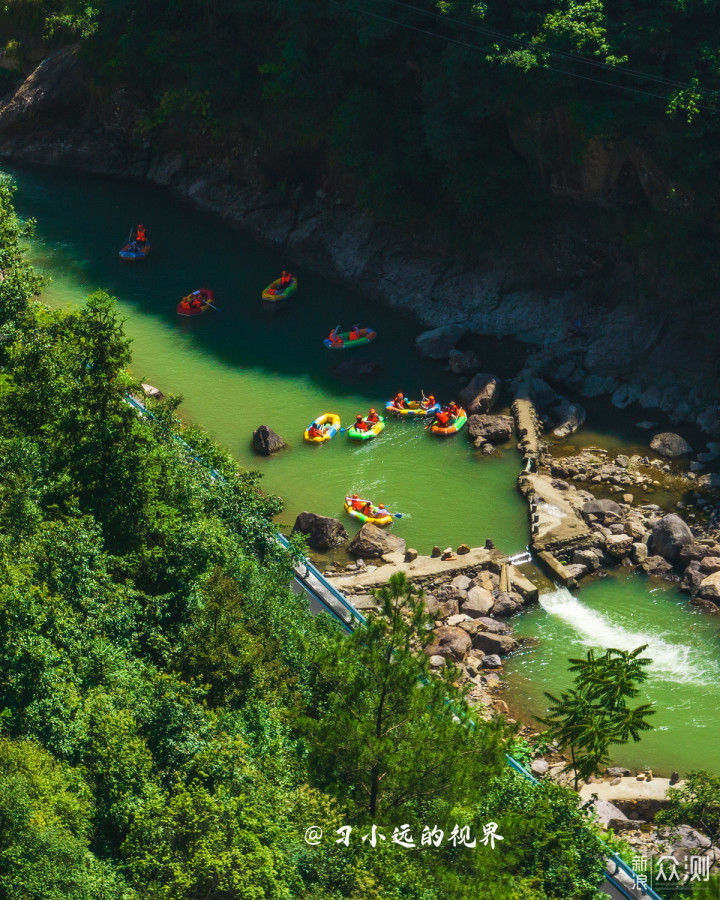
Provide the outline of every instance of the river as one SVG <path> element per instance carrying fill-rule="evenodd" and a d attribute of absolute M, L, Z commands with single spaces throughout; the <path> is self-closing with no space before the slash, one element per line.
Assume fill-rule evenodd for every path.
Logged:
<path fill-rule="evenodd" d="M 523 550 L 528 540 L 526 508 L 514 486 L 520 460 L 512 444 L 491 458 L 475 453 L 464 436 L 442 440 L 426 434 L 420 422 L 391 420 L 377 440 L 357 446 L 340 435 L 324 446 L 306 445 L 301 431 L 319 412 L 338 412 L 344 425 L 400 390 L 411 396 L 423 389 L 445 400 L 455 395 L 461 384 L 441 363 L 418 358 L 413 345 L 421 326 L 330 281 L 296 268 L 300 288 L 291 303 L 277 309 L 260 303 L 261 289 L 289 263 L 279 251 L 262 247 L 215 218 L 196 212 L 158 188 L 57 172 L 13 169 L 19 214 L 38 218 L 37 234 L 30 247 L 30 260 L 52 279 L 42 298 L 54 307 L 76 307 L 88 293 L 102 286 L 116 296 L 132 344 L 134 374 L 168 393 L 183 395 L 182 416 L 203 426 L 244 465 L 262 471 L 264 489 L 282 496 L 286 506 L 278 521 L 289 526 L 302 509 L 342 518 L 351 534 L 358 529 L 343 514 L 342 497 L 353 490 L 404 514 L 393 529 L 423 554 L 434 545 L 482 544 L 489 536 L 509 554 Z M 720 772 L 720 753 L 712 726 L 720 698 L 720 647 L 716 620 L 690 609 L 673 588 L 654 586 L 637 576 L 619 575 L 591 582 L 574 597 L 565 591 L 544 593 L 539 607 L 512 622 L 518 633 L 539 637 L 542 646 L 521 653 L 506 665 L 511 708 L 527 719 L 544 708 L 543 689 L 557 691 L 568 685 L 567 658 L 593 647 L 648 645 L 654 661 L 646 693 L 656 704 L 655 729 L 638 745 L 617 749 L 615 761 L 631 766 L 652 766 L 658 773 L 702 767 Z M 321 342 L 333 326 L 356 321 L 374 327 L 380 336 L 372 345 L 343 352 L 328 351 Z M 514 343 L 490 340 L 476 341 L 485 369 L 508 379 L 519 367 L 523 353 Z M 145 223 L 155 249 L 143 264 L 123 264 L 116 255 L 132 224 Z M 219 309 L 192 320 L 177 317 L 175 309 L 179 297 L 200 286 L 214 289 Z M 383 369 L 372 381 L 348 382 L 336 378 L 332 368 L 353 356 L 378 362 Z M 592 443 L 641 446 L 644 439 L 625 413 L 623 435 L 593 419 Z M 267 459 L 253 454 L 252 431 L 263 422 L 282 435 L 290 447 Z"/>

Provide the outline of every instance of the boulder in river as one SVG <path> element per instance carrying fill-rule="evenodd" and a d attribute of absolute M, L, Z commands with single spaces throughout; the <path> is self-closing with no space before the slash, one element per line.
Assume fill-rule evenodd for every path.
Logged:
<path fill-rule="evenodd" d="M 267 456 L 278 451 L 287 445 L 285 441 L 276 433 L 266 425 L 260 425 L 253 433 L 253 447 L 258 454 Z"/>
<path fill-rule="evenodd" d="M 495 444 L 503 443 L 509 440 L 513 430 L 514 422 L 512 416 L 500 415 L 481 415 L 475 414 L 469 416 L 467 425 L 470 438 L 475 444 L 478 440 Z"/>
<path fill-rule="evenodd" d="M 512 592 L 500 592 L 495 600 L 493 611 L 493 615 L 499 617 L 508 617 L 521 611 L 523 607 L 522 598 L 518 595 Z"/>
<path fill-rule="evenodd" d="M 720 605 L 720 572 L 714 572 L 703 579 L 700 583 L 697 589 L 698 594 L 702 599 L 710 600 L 716 604 Z"/>
<path fill-rule="evenodd" d="M 475 648 L 481 650 L 486 654 L 495 654 L 502 656 L 509 654 L 518 648 L 518 642 L 512 636 L 503 634 L 495 634 L 488 632 L 479 632 L 474 635 L 472 643 Z"/>
<path fill-rule="evenodd" d="M 425 648 L 424 653 L 429 656 L 441 656 L 452 659 L 457 662 L 464 662 L 472 643 L 470 636 L 460 627 L 440 626 L 434 632 L 432 643 Z"/>
<path fill-rule="evenodd" d="M 365 523 L 358 533 L 348 546 L 348 551 L 363 558 L 379 558 L 386 554 L 398 551 L 404 554 L 406 549 L 406 542 L 398 537 L 385 531 L 372 523 Z"/>
<path fill-rule="evenodd" d="M 339 547 L 347 541 L 348 535 L 343 525 L 339 520 L 305 511 L 297 516 L 292 532 L 299 532 L 308 536 L 308 545 L 314 549 L 323 550 Z"/>
<path fill-rule="evenodd" d="M 655 553 L 661 556 L 669 562 L 674 563 L 680 560 L 682 547 L 693 545 L 694 539 L 692 533 L 686 523 L 676 514 L 671 514 L 664 517 L 653 526 L 652 533 L 652 545 Z"/>
<path fill-rule="evenodd" d="M 433 359 L 448 359 L 452 350 L 467 332 L 467 328 L 463 325 L 453 324 L 427 331 L 418 336 L 416 340 L 416 348 L 421 356 Z"/>
<path fill-rule="evenodd" d="M 460 399 L 469 415 L 488 413 L 496 400 L 500 389 L 500 379 L 492 374 L 478 373 L 460 393 Z"/>
<path fill-rule="evenodd" d="M 674 458 L 689 454 L 693 452 L 692 446 L 683 438 L 679 435 L 670 432 L 666 432 L 655 435 L 650 442 L 650 447 L 661 456 L 668 458 Z"/>
<path fill-rule="evenodd" d="M 573 403 L 563 398 L 560 403 L 553 407 L 550 411 L 553 418 L 557 423 L 556 427 L 553 430 L 553 434 L 558 437 L 564 437 L 575 432 L 585 423 L 586 417 L 586 411 L 584 407 L 577 403 Z"/>

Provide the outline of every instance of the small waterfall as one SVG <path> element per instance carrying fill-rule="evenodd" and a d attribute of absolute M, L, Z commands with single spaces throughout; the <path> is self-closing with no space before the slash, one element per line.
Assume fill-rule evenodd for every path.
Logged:
<path fill-rule="evenodd" d="M 615 623 L 607 616 L 584 605 L 563 586 L 555 590 L 541 595 L 539 601 L 543 609 L 549 614 L 559 619 L 574 630 L 582 645 L 589 648 L 629 650 L 648 644 L 645 654 L 654 660 L 649 672 L 663 680 L 686 683 L 707 684 L 716 682 L 719 673 L 717 663 L 693 657 L 691 644 L 670 643 L 657 633 L 629 630 Z"/>

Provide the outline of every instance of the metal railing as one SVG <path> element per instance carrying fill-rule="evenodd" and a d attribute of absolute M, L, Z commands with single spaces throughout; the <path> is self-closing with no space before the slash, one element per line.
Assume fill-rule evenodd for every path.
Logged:
<path fill-rule="evenodd" d="M 348 634 L 358 625 L 365 624 L 366 619 L 322 574 L 308 558 L 302 557 L 293 568 L 296 583 L 314 599 L 323 610 L 333 616 Z M 663 900 L 650 886 L 639 888 L 640 876 L 629 866 L 598 837 L 607 854 L 608 867 L 606 871 L 606 880 L 628 900 Z M 170 432 L 172 436 L 196 462 L 207 467 L 213 479 L 225 481 L 223 476 L 196 453 L 194 449 L 174 432 Z M 539 785 L 539 780 L 524 766 L 510 755 L 506 753 L 506 761 L 510 767 L 534 785 Z M 141 402 L 128 393 L 125 400 L 142 415 L 157 421 L 155 416 Z M 522 553 L 508 559 L 511 564 L 520 564 L 531 561 L 530 553 Z M 291 545 L 287 538 L 278 532 L 275 539 L 286 550 L 291 551 Z"/>

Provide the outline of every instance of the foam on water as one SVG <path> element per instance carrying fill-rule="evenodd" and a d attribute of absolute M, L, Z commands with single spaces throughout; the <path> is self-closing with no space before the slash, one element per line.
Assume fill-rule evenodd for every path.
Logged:
<path fill-rule="evenodd" d="M 717 661 L 694 657 L 690 644 L 673 643 L 657 633 L 637 631 L 632 631 L 614 623 L 610 618 L 584 605 L 565 588 L 561 587 L 551 592 L 540 595 L 540 604 L 547 613 L 560 619 L 575 631 L 582 646 L 606 649 L 632 650 L 644 644 L 648 645 L 644 655 L 651 657 L 653 661 L 650 672 L 662 680 L 703 685 L 715 683 L 720 673 Z"/>

